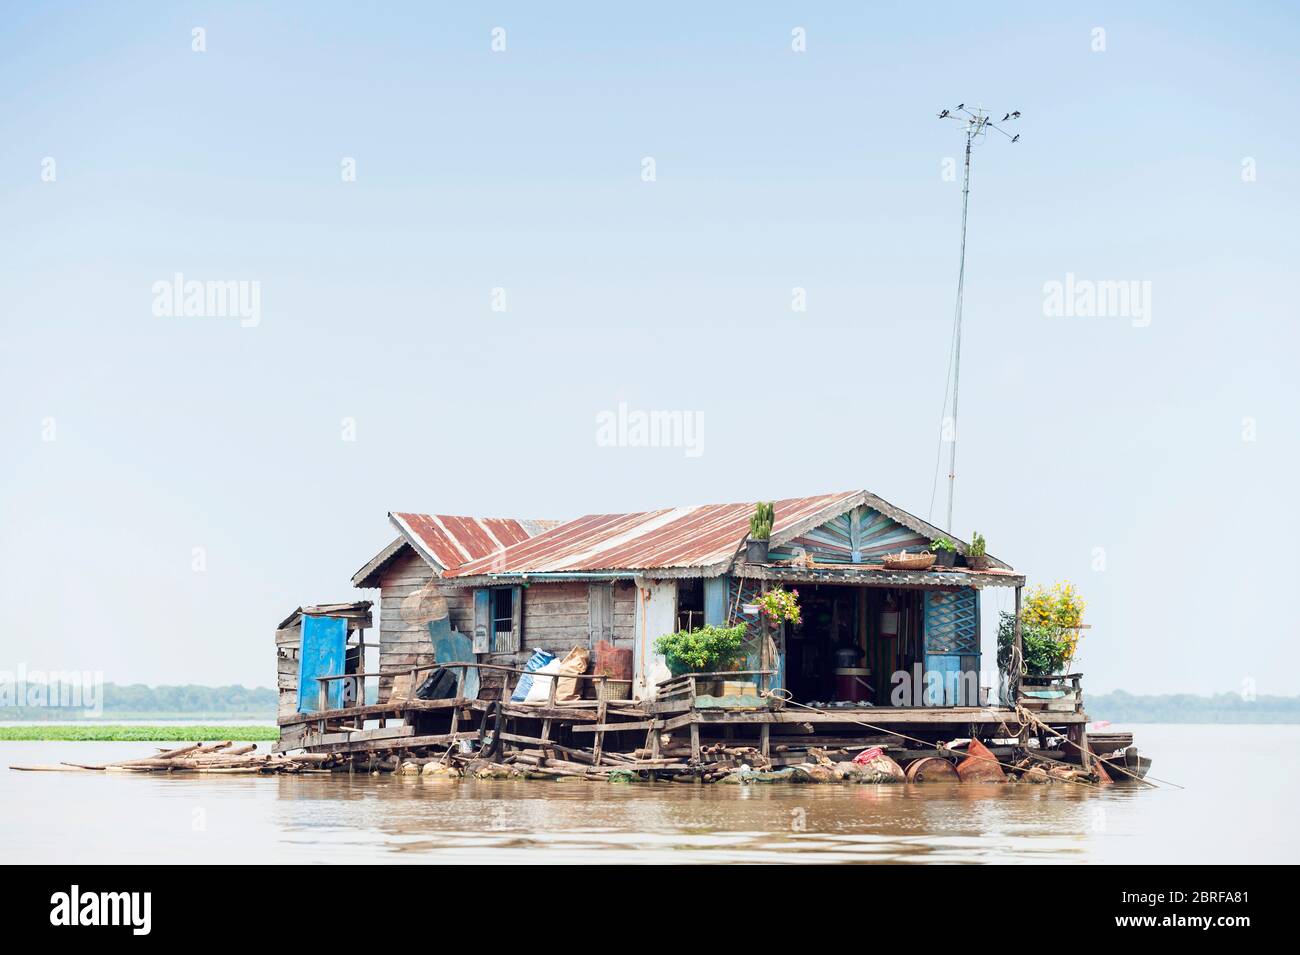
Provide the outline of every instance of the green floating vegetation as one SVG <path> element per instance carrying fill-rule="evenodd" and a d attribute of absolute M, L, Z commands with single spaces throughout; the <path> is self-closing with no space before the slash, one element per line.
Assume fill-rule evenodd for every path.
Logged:
<path fill-rule="evenodd" d="M 212 742 L 223 741 L 252 742 L 273 741 L 278 738 L 278 728 L 274 726 L 214 726 L 192 725 L 164 726 L 132 725 L 82 725 L 53 724 L 0 727 L 0 741 L 150 742 Z"/>

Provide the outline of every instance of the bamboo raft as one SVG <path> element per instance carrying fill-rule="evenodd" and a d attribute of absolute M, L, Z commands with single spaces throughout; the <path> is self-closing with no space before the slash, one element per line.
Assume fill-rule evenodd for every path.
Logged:
<path fill-rule="evenodd" d="M 330 772 L 329 765 L 335 761 L 331 755 L 306 753 L 290 755 L 260 752 L 251 744 L 236 747 L 231 740 L 212 744 L 197 743 L 171 750 L 160 750 L 155 756 L 107 764 L 83 764 L 67 762 L 36 765 L 10 765 L 10 770 L 36 772 L 108 772 L 272 775 L 286 773 Z"/>

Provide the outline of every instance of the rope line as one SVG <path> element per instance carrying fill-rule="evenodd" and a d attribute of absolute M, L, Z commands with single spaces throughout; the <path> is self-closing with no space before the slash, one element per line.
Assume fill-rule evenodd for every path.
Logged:
<path fill-rule="evenodd" d="M 1126 768 L 1115 765 L 1099 756 L 1092 754 L 1097 759 L 1108 769 L 1114 768 L 1119 770 L 1135 780 L 1153 788 L 1160 788 L 1155 785 L 1155 781 L 1180 789 L 1186 788 L 1170 781 L 1153 777 L 1149 780 L 1133 773 Z M 1074 745 L 1078 748 L 1076 744 L 1060 733 L 1041 721 L 1037 716 L 1018 703 L 1016 707 L 1018 717 L 1024 722 L 1027 716 L 1029 722 L 1039 727 L 1048 733 Z"/>
<path fill-rule="evenodd" d="M 927 747 L 932 747 L 941 752 L 957 756 L 962 754 L 943 744 L 919 739 L 900 732 L 854 719 L 847 721 L 879 732 L 922 744 Z M 790 691 L 784 688 L 764 691 L 761 695 L 769 696 L 795 706 L 815 712 L 823 712 L 815 708 L 796 702 L 791 698 Z M 1023 774 L 1023 769 L 991 757 L 977 757 L 975 758 L 991 761 L 1003 767 Z M 1057 781 L 1073 783 L 1093 788 L 1099 788 L 1096 784 L 1082 780 L 1070 779 L 1058 779 Z M 970 752 L 964 755 L 971 756 Z M 787 694 L 782 696 L 777 694 Z"/>

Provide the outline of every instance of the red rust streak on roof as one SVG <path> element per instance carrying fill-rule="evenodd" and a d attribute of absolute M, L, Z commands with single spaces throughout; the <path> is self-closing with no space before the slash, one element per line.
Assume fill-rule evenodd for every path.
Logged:
<path fill-rule="evenodd" d="M 617 514 L 587 515 L 561 525 L 532 538 L 448 570 L 448 578 L 479 575 L 695 567 L 710 566 L 733 559 L 746 534 L 754 503 L 735 503 Z M 853 491 L 810 497 L 775 501 L 775 534 L 852 496 Z"/>
<path fill-rule="evenodd" d="M 529 539 L 528 532 L 518 520 L 395 512 L 394 517 L 399 519 L 421 543 L 426 551 L 444 568 L 450 568 L 498 552 L 502 549 Z"/>

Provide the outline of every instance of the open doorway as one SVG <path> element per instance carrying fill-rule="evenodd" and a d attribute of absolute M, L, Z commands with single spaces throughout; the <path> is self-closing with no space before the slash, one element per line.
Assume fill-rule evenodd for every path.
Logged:
<path fill-rule="evenodd" d="M 893 704 L 894 675 L 900 671 L 912 674 L 914 666 L 924 664 L 924 613 L 921 592 L 901 589 L 845 585 L 806 585 L 799 587 L 802 622 L 785 633 L 786 685 L 795 700 L 807 703 L 846 703 L 888 706 Z"/>

